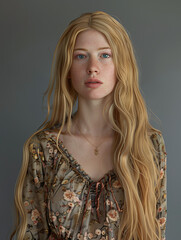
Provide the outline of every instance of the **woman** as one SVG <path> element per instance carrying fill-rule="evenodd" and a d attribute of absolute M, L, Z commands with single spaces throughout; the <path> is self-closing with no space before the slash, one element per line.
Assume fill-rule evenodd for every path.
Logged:
<path fill-rule="evenodd" d="M 144 101 L 139 89 L 137 66 L 132 46 L 128 35 L 122 25 L 107 13 L 97 11 L 92 13 L 86 13 L 71 22 L 61 37 L 56 48 L 51 81 L 47 91 L 48 97 L 48 114 L 46 119 L 39 130 L 32 135 L 25 143 L 22 168 L 17 183 L 15 201 L 18 215 L 17 228 L 17 240 L 26 239 L 97 239 L 148 240 L 165 239 L 165 231 L 167 211 L 166 188 L 166 154 L 164 142 L 161 132 L 150 125 Z M 73 114 L 73 107 L 78 98 L 78 110 Z M 52 110 L 50 115 L 50 99 L 54 90 Z"/>

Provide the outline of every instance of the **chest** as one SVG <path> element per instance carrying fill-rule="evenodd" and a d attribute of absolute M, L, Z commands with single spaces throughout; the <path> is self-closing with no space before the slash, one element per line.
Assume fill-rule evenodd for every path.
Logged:
<path fill-rule="evenodd" d="M 63 142 L 64 145 L 72 156 L 78 163 L 81 167 L 89 176 L 92 180 L 96 181 L 101 178 L 109 171 L 114 168 L 113 167 L 113 138 L 108 138 L 102 139 L 100 144 L 96 144 L 93 142 L 89 143 L 89 142 L 82 138 L 73 136 L 61 135 L 60 138 Z M 97 146 L 97 154 L 95 154 L 96 148 Z"/>

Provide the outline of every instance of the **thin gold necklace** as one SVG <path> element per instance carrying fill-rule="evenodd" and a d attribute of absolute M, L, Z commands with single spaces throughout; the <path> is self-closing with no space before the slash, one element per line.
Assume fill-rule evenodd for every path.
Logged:
<path fill-rule="evenodd" d="M 93 146 L 94 146 L 94 154 L 97 156 L 99 153 L 98 147 L 105 141 L 103 141 L 97 146 L 96 146 L 90 142 L 87 138 L 81 131 L 77 124 L 76 125 L 79 131 L 88 142 Z"/>

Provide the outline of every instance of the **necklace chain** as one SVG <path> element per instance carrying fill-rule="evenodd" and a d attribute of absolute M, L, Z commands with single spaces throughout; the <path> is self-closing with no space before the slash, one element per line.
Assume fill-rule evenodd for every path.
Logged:
<path fill-rule="evenodd" d="M 86 136 L 82 133 L 78 125 L 76 124 L 77 127 L 79 131 L 88 142 L 93 146 L 94 146 L 95 150 L 94 148 L 94 154 L 97 156 L 99 153 L 98 147 L 105 141 L 103 141 L 97 146 L 96 146 L 90 142 Z"/>

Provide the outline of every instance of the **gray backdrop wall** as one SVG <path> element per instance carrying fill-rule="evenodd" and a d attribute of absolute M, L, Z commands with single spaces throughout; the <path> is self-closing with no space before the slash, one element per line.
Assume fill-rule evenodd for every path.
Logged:
<path fill-rule="evenodd" d="M 84 12 L 102 10 L 107 12 L 120 20 L 130 34 L 135 50 L 140 72 L 140 84 L 150 115 L 150 120 L 153 126 L 161 130 L 165 140 L 168 157 L 167 168 L 168 206 L 167 233 L 167 239 L 179 239 L 180 211 L 180 187 L 181 179 L 180 168 L 181 164 L 179 156 L 181 133 L 180 123 L 181 119 L 180 107 L 181 101 L 181 83 L 180 79 L 181 73 L 181 29 L 180 25 L 181 19 L 181 1 L 155 0 L 150 1 L 140 0 L 126 0 L 122 1 L 98 0 L 85 1 L 81 0 L 64 1 L 56 0 L 51 1 L 45 0 L 21 0 L 0 0 L 1 35 L 0 39 L 1 53 L 0 63 L 1 99 L 0 103 L 1 111 L 1 129 L 0 139 L 1 143 L 0 174 L 1 181 L 0 228 L 0 239 L 7 239 L 11 230 L 13 219 L 13 194 L 15 182 L 21 165 L 23 142 L 38 128 L 45 118 L 46 109 L 42 107 L 42 96 L 48 85 L 52 58 L 56 44 L 61 34 L 71 20 Z"/>

